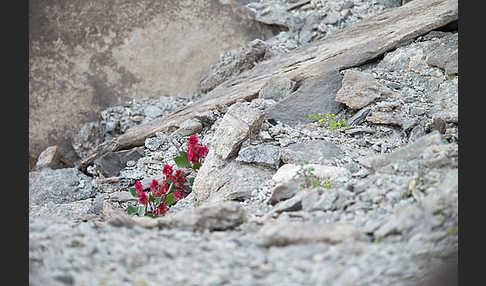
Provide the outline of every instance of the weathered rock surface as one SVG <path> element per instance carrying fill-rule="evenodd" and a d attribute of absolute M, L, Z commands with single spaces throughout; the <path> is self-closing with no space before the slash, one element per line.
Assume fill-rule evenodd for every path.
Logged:
<path fill-rule="evenodd" d="M 284 163 L 293 164 L 306 162 L 316 164 L 326 164 L 332 161 L 337 158 L 341 158 L 343 155 L 343 151 L 339 147 L 332 143 L 324 140 L 313 140 L 303 143 L 291 144 L 281 150 L 281 158 Z"/>
<path fill-rule="evenodd" d="M 168 94 L 182 95 L 196 91 L 200 80 L 211 64 L 217 61 L 221 53 L 230 49 L 235 49 L 254 39 L 264 39 L 273 35 L 273 28 L 255 21 L 242 6 L 214 0 L 208 1 L 162 1 L 144 0 L 140 2 L 114 2 L 104 0 L 91 3 L 83 1 L 68 5 L 58 2 L 29 1 L 29 25 L 34 28 L 29 30 L 29 106 L 29 139 L 30 167 L 33 168 L 40 152 L 49 146 L 58 145 L 64 150 L 64 145 L 70 145 L 71 136 L 78 131 L 81 124 L 95 120 L 98 112 L 109 106 L 119 104 L 129 98 L 158 97 Z"/>
<path fill-rule="evenodd" d="M 256 133 L 263 122 L 263 113 L 257 109 L 251 108 L 248 104 L 242 103 L 236 103 L 229 108 L 215 134 L 216 142 L 212 145 L 215 152 L 221 159 L 225 160 L 237 154 L 243 142 L 250 136 L 250 132 Z"/>
<path fill-rule="evenodd" d="M 279 167 L 280 159 L 280 147 L 268 144 L 261 144 L 263 145 L 249 146 L 240 149 L 236 161 L 241 162 L 259 165 L 263 166 L 277 169 Z"/>
<path fill-rule="evenodd" d="M 200 84 L 200 88 L 202 92 L 207 92 L 213 89 L 224 81 L 228 80 L 244 71 L 251 69 L 256 63 L 264 57 L 266 48 L 266 44 L 262 40 L 256 39 L 237 51 L 232 52 L 230 57 L 217 64 L 216 66 L 212 67 L 210 73 L 202 78 Z"/>
<path fill-rule="evenodd" d="M 425 52 L 426 54 L 426 60 L 427 64 L 444 69 L 448 75 L 458 74 L 458 34 L 454 33 L 441 38 L 441 39 L 428 47 Z"/>
<path fill-rule="evenodd" d="M 205 201 L 220 201 L 226 199 L 244 199 L 249 197 L 252 191 L 263 185 L 266 181 L 270 179 L 273 173 L 271 169 L 237 162 L 233 160 L 229 162 L 223 161 L 216 155 L 214 151 L 210 150 L 194 182 L 193 189 L 198 205 Z"/>
<path fill-rule="evenodd" d="M 434 131 L 434 132 L 422 137 L 416 141 L 389 154 L 378 155 L 370 158 L 364 158 L 359 163 L 368 168 L 377 169 L 399 160 L 410 160 L 419 157 L 424 151 L 428 146 L 436 145 L 441 143 L 441 136 L 438 131 Z"/>
<path fill-rule="evenodd" d="M 288 121 L 294 123 L 300 120 L 309 120 L 307 116 L 311 113 L 327 111 L 336 113 L 341 109 L 334 99 L 341 85 L 339 70 L 360 65 L 421 35 L 452 22 L 458 19 L 457 1 L 451 0 L 439 0 L 435 1 L 415 0 L 413 5 L 407 5 L 369 18 L 346 29 L 281 56 L 277 56 L 262 62 L 250 70 L 246 71 L 219 85 L 196 103 L 190 106 L 179 110 L 164 118 L 159 118 L 147 123 L 128 129 L 126 133 L 118 137 L 110 146 L 113 151 L 143 144 L 145 138 L 152 136 L 157 132 L 165 130 L 178 125 L 188 119 L 193 118 L 194 114 L 214 109 L 220 104 L 230 105 L 240 99 L 248 100 L 256 97 L 263 86 L 270 78 L 279 75 L 284 76 L 301 84 L 299 89 L 276 105 L 272 106 L 273 112 L 265 112 L 276 120 Z M 286 118 L 285 114 L 289 111 L 285 106 L 293 104 L 296 108 L 300 102 L 304 107 L 297 112 L 296 117 Z M 95 156 L 87 158 L 80 166 L 87 166 L 99 153 Z M 324 89 L 316 99 L 316 92 L 311 87 L 320 87 Z M 313 102 L 320 100 L 325 103 Z"/>
<path fill-rule="evenodd" d="M 375 101 L 376 99 L 391 96 L 394 92 L 387 87 L 382 85 L 371 75 L 363 72 L 352 70 L 345 70 L 342 81 L 342 86 L 337 93 L 335 99 L 337 101 L 345 104 L 352 109 L 360 109 Z"/>
<path fill-rule="evenodd" d="M 270 190 L 271 194 L 270 199 L 269 197 L 268 203 L 274 205 L 280 201 L 288 199 L 292 197 L 296 194 L 299 189 L 300 183 L 296 180 L 291 180 L 286 182 L 277 184 L 277 185 Z"/>
<path fill-rule="evenodd" d="M 205 230 L 218 231 L 227 230 L 238 226 L 247 220 L 245 210 L 241 207 L 239 203 L 226 201 L 227 202 L 221 202 L 209 204 L 192 209 L 180 212 L 173 216 L 159 222 L 159 226 L 164 227 L 175 227 L 183 229 L 196 230 L 201 231 Z"/>
<path fill-rule="evenodd" d="M 59 150 L 57 146 L 50 146 L 47 148 L 40 154 L 36 164 L 36 170 L 40 170 L 44 168 L 56 169 L 62 167 L 62 163 L 60 161 L 61 155 Z"/>
<path fill-rule="evenodd" d="M 259 92 L 259 97 L 265 99 L 271 99 L 277 101 L 277 102 L 291 94 L 295 85 L 295 82 L 285 77 L 278 76 L 270 79 L 265 84 Z"/>
<path fill-rule="evenodd" d="M 75 168 L 65 168 L 53 170 L 49 169 L 44 169 L 40 171 L 29 172 L 29 200 L 31 204 L 40 205 L 50 202 L 58 204 L 73 202 L 90 198 L 94 196 L 96 192 L 94 188 L 92 188 L 92 179 L 80 172 Z"/>
<path fill-rule="evenodd" d="M 109 152 L 104 155 L 98 159 L 94 162 L 97 170 L 105 177 L 111 177 L 118 176 L 121 170 L 125 167 L 128 161 L 136 161 L 144 155 L 143 147 L 138 147 L 130 150 L 125 150 L 114 152 Z"/>
<path fill-rule="evenodd" d="M 350 173 L 346 168 L 331 166 L 315 164 L 307 164 L 302 167 L 307 168 L 312 168 L 314 169 L 313 173 L 315 174 L 317 178 L 322 179 L 326 179 L 338 177 L 343 176 L 348 176 Z M 277 170 L 277 172 L 273 175 L 272 180 L 276 182 L 287 182 L 291 180 L 297 173 L 301 168 L 301 166 L 293 164 L 285 164 Z"/>
<path fill-rule="evenodd" d="M 263 241 L 266 246 L 283 246 L 291 244 L 296 244 L 322 242 L 332 244 L 340 243 L 346 240 L 353 240 L 359 238 L 359 232 L 352 225 L 340 224 L 330 224 L 314 222 L 298 222 L 278 221 L 263 225 L 265 226 L 259 231 Z"/>

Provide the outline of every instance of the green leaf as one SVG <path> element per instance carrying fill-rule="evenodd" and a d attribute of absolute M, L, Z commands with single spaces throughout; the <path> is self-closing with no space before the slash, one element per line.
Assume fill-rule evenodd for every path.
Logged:
<path fill-rule="evenodd" d="M 175 204 L 178 200 L 172 193 L 170 193 L 166 195 L 164 199 L 164 202 L 167 207 L 169 207 Z"/>
<path fill-rule="evenodd" d="M 130 187 L 132 188 L 129 188 L 129 191 L 132 196 L 136 198 L 138 198 L 137 194 L 136 193 L 136 189 L 134 187 Z"/>
<path fill-rule="evenodd" d="M 138 209 L 138 215 L 141 216 L 145 216 L 146 212 L 146 206 L 139 206 Z"/>
<path fill-rule="evenodd" d="M 155 201 L 157 208 L 159 206 L 162 199 L 162 196 L 158 196 L 160 197 L 155 197 Z"/>
<path fill-rule="evenodd" d="M 151 193 L 149 195 L 149 201 L 154 201 L 155 199 L 154 195 Z"/>
<path fill-rule="evenodd" d="M 178 156 L 173 159 L 177 166 L 181 168 L 187 168 L 191 167 L 191 163 L 188 159 L 188 157 L 187 152 L 181 151 L 179 156 Z"/>
<path fill-rule="evenodd" d="M 136 207 L 129 205 L 127 208 L 127 214 L 129 215 L 133 215 L 137 213 L 138 211 L 137 207 Z"/>
<path fill-rule="evenodd" d="M 188 180 L 191 186 L 193 186 L 193 185 L 195 178 L 194 177 L 190 177 L 189 179 L 188 177 Z"/>
<path fill-rule="evenodd" d="M 198 170 L 201 166 L 202 165 L 198 162 L 193 164 L 193 168 L 194 170 Z"/>

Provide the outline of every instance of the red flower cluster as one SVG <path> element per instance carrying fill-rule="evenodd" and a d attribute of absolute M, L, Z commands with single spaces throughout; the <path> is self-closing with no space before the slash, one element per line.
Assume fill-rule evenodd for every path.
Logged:
<path fill-rule="evenodd" d="M 149 185 L 150 191 L 144 192 L 141 182 L 137 181 L 135 183 L 135 188 L 130 188 L 130 192 L 134 197 L 138 197 L 138 202 L 145 207 L 136 208 L 131 206 L 126 210 L 130 214 L 138 213 L 140 215 L 146 214 L 151 216 L 164 215 L 169 207 L 182 198 L 182 194 L 181 190 L 184 186 L 187 180 L 185 172 L 182 170 L 174 170 L 172 166 L 165 164 L 162 171 L 164 176 L 161 183 L 154 179 Z M 201 166 L 199 160 L 205 156 L 208 152 L 208 147 L 199 145 L 198 137 L 191 135 L 188 140 L 188 153 L 182 152 L 179 157 L 174 158 L 174 160 L 179 167 L 184 168 L 191 166 L 187 166 L 187 161 L 192 162 L 192 168 L 196 170 Z M 172 194 L 177 200 L 166 196 Z M 188 180 L 192 185 L 194 178 Z M 199 166 L 194 165 L 198 162 Z"/>
<path fill-rule="evenodd" d="M 191 135 L 188 140 L 188 150 L 187 152 L 188 156 L 188 160 L 192 162 L 193 163 L 199 163 L 199 159 L 203 157 L 207 154 L 208 150 L 207 146 L 196 145 L 198 144 L 198 139 L 195 135 Z"/>

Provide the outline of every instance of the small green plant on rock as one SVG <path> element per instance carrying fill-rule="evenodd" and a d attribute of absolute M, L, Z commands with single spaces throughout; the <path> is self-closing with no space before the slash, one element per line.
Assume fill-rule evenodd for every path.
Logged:
<path fill-rule="evenodd" d="M 338 129 L 343 127 L 347 127 L 350 125 L 349 124 L 346 119 L 340 119 L 342 120 L 337 119 L 334 113 L 331 113 L 327 112 L 324 117 L 321 113 L 313 114 L 309 114 L 309 118 L 314 121 L 317 121 L 320 127 L 327 126 L 332 130 Z"/>
<path fill-rule="evenodd" d="M 308 162 L 303 162 L 305 163 L 298 163 L 296 164 L 300 166 L 300 168 L 296 173 L 293 178 L 296 179 L 302 179 L 302 181 L 300 185 L 299 186 L 300 189 L 310 188 L 321 187 L 326 188 L 330 188 L 331 186 L 328 180 L 321 182 L 318 177 L 314 174 L 314 168 L 309 166 L 310 167 L 306 167 L 304 166 L 308 164 Z"/>

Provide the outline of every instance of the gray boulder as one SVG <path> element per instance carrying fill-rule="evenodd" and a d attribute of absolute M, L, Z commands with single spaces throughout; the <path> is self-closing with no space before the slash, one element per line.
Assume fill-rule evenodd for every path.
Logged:
<path fill-rule="evenodd" d="M 49 202 L 57 204 L 69 203 L 95 197 L 96 191 L 92 186 L 92 179 L 85 175 L 75 168 L 65 168 L 53 170 L 49 169 L 44 169 L 40 171 L 29 172 L 29 200 L 32 205 L 43 205 Z"/>

